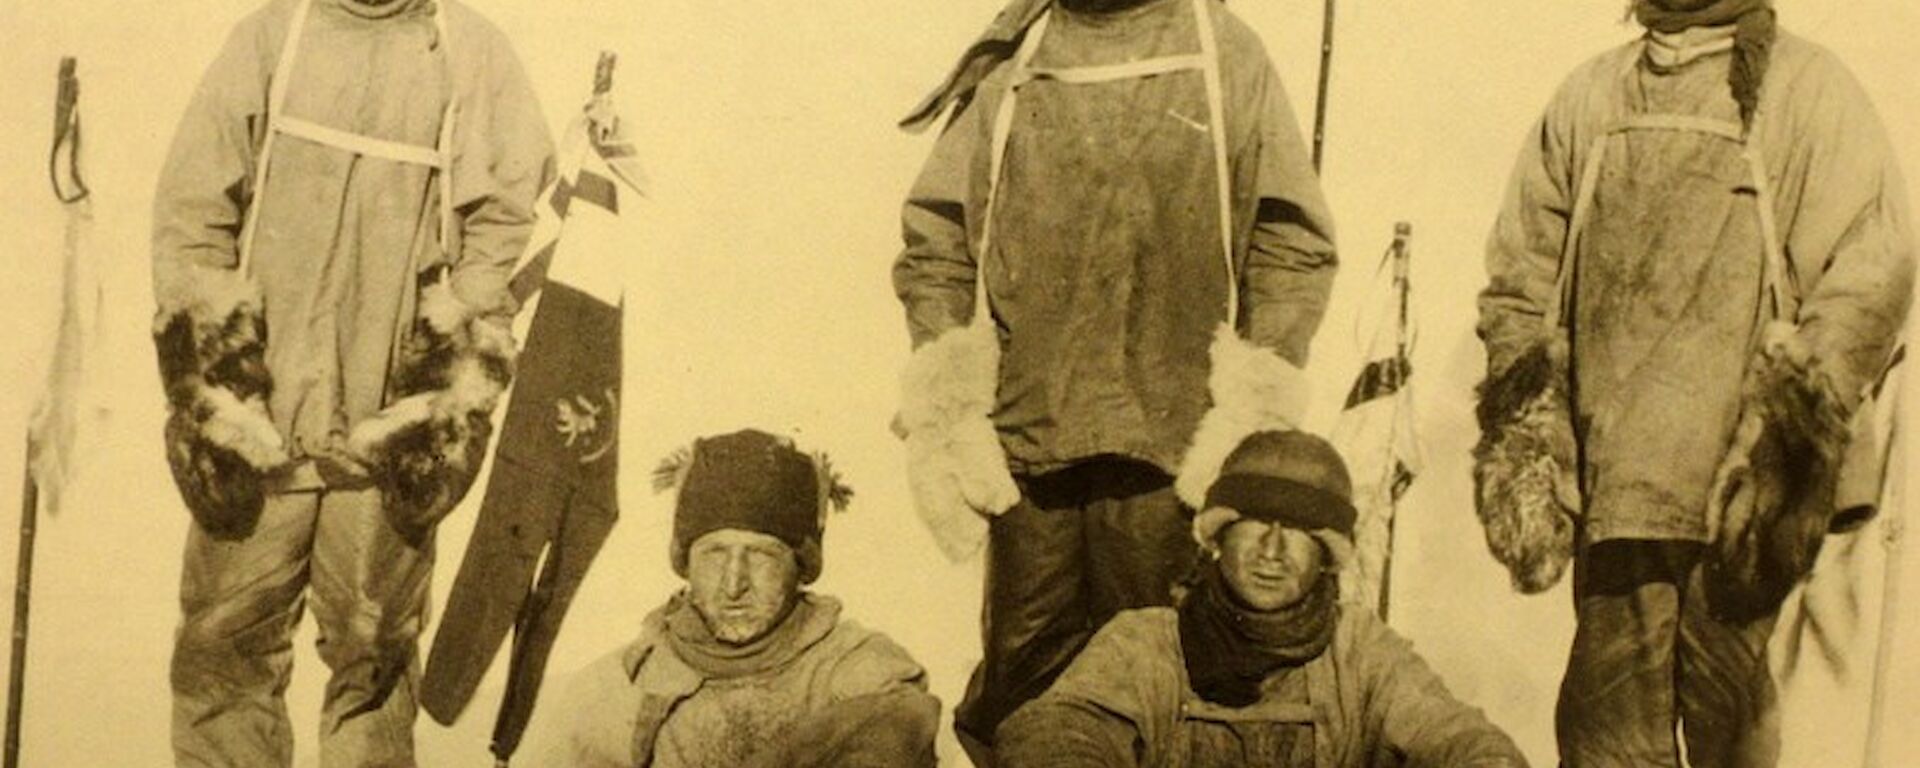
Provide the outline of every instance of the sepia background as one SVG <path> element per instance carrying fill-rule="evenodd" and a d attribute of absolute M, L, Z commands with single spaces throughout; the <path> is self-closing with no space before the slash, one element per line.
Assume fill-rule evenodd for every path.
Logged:
<path fill-rule="evenodd" d="M 897 208 L 932 140 L 892 128 L 998 9 L 1001 0 L 849 0 L 690 2 L 472 0 L 516 45 L 557 134 L 586 95 L 598 50 L 621 54 L 614 94 L 656 187 L 633 224 L 628 267 L 622 519 L 579 595 L 554 653 L 550 682 L 632 637 L 643 615 L 677 587 L 665 559 L 671 506 L 646 483 L 653 462 L 697 435 L 754 426 L 793 433 L 805 448 L 827 450 L 858 493 L 851 510 L 829 520 L 822 591 L 842 597 L 852 617 L 889 633 L 924 663 L 949 716 L 977 654 L 981 564 L 946 562 L 909 508 L 900 446 L 887 428 L 908 343 L 887 274 L 899 242 Z M 0 265 L 6 278 L 0 339 L 0 539 L 0 583 L 12 587 L 23 431 L 47 361 L 59 287 L 62 216 L 44 181 L 57 58 L 78 55 L 95 220 L 88 250 L 107 282 L 107 305 L 75 493 L 59 517 L 42 520 L 34 588 L 24 765 L 168 765 L 168 659 L 186 518 L 160 452 L 161 396 L 148 339 L 147 237 L 152 190 L 177 118 L 229 29 L 260 0 L 0 2 Z M 1540 766 L 1553 764 L 1552 703 L 1573 626 L 1566 584 L 1541 597 L 1518 597 L 1485 549 L 1470 503 L 1471 386 L 1481 378 L 1481 348 L 1471 333 L 1485 238 L 1520 141 L 1562 76 L 1582 59 L 1634 36 L 1618 0 L 1346 0 L 1340 9 L 1325 179 L 1345 264 L 1309 369 L 1319 391 L 1311 427 L 1325 431 L 1357 366 L 1356 314 L 1397 219 L 1412 222 L 1414 308 L 1420 328 L 1414 378 L 1427 461 L 1399 521 L 1391 621 L 1464 698 L 1484 708 Z M 1837 50 L 1873 96 L 1913 179 L 1920 178 L 1919 6 L 1908 0 L 1780 0 L 1784 25 Z M 1856 765 L 1864 729 L 1887 524 L 1900 509 L 1860 534 L 1858 571 L 1826 570 L 1865 589 L 1844 675 L 1816 665 L 1789 690 L 1786 715 L 1790 765 Z M 1322 0 L 1236 0 L 1230 7 L 1263 36 L 1303 120 L 1311 120 Z M 497 668 L 464 719 L 450 730 L 421 717 L 418 737 L 423 765 L 483 765 L 502 669 Z M 301 765 L 314 765 L 318 702 L 326 671 L 312 652 L 310 621 L 298 639 L 291 701 Z M 434 610 L 443 601 L 472 526 L 475 494 L 442 528 Z M 1888 724 L 1909 725 L 1920 711 L 1920 660 L 1895 654 Z M 1901 645 L 1920 650 L 1920 564 L 1907 568 Z M 1896 726 L 1886 742 L 1886 765 L 1920 764 L 1920 731 Z M 945 762 L 964 763 L 943 732 Z"/>

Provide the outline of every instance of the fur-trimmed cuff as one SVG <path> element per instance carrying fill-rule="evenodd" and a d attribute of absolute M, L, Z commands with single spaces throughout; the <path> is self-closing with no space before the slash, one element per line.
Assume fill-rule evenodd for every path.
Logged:
<path fill-rule="evenodd" d="M 420 536 L 460 503 L 476 478 L 492 433 L 491 413 L 512 380 L 516 348 L 510 332 L 458 300 L 444 281 L 423 289 L 414 329 L 397 370 L 394 391 L 400 397 L 378 413 L 353 426 L 346 447 L 353 456 L 367 465 L 386 495 L 385 504 L 396 525 L 409 535 Z"/>
<path fill-rule="evenodd" d="M 1259 431 L 1299 429 L 1309 400 L 1309 388 L 1303 371 L 1274 352 L 1242 339 L 1230 325 L 1222 324 L 1216 331 L 1210 350 L 1209 390 L 1212 406 L 1202 417 L 1175 481 L 1176 493 L 1183 502 L 1196 511 L 1202 509 L 1208 489 L 1217 478 L 1227 457 L 1246 437 Z"/>
<path fill-rule="evenodd" d="M 1770 605 L 1811 569 L 1833 515 L 1837 481 L 1850 434 L 1849 417 L 1794 324 L 1772 321 L 1763 330 L 1762 349 L 1752 362 L 1743 385 L 1741 416 L 1728 453 L 1716 472 L 1708 504 L 1708 529 L 1713 545 L 1715 572 L 1721 583 L 1741 595 Z"/>
<path fill-rule="evenodd" d="M 157 311 L 153 327 L 158 363 L 170 410 L 164 438 L 169 466 L 181 495 L 200 526 L 217 535 L 245 532 L 256 519 L 264 501 L 260 477 L 290 460 L 283 440 L 268 414 L 266 400 L 272 384 L 264 360 L 266 330 L 258 287 L 235 271 L 187 265 L 165 270 L 156 285 Z"/>
<path fill-rule="evenodd" d="M 956 562 L 977 553 L 986 535 L 986 515 L 999 515 L 1019 502 L 1020 493 L 1008 470 L 1006 455 L 990 418 L 998 392 L 1000 347 L 992 325 L 977 322 L 948 331 L 913 352 L 902 374 L 899 424 L 906 441 L 909 480 L 917 510 L 946 555 Z"/>
<path fill-rule="evenodd" d="M 1569 347 L 1563 337 L 1536 345 L 1480 387 L 1478 412 L 1482 435 L 1473 452 L 1476 508 L 1491 554 L 1508 569 L 1514 587 L 1526 595 L 1546 591 L 1561 579 L 1575 551 L 1575 523 L 1582 508 L 1570 395 Z"/>

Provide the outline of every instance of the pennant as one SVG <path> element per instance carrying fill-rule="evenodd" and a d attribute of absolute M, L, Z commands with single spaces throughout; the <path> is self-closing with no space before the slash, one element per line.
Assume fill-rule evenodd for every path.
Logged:
<path fill-rule="evenodd" d="M 495 722 L 492 750 L 502 763 L 516 749 L 534 706 L 548 655 L 570 602 L 618 516 L 617 491 L 622 358 L 623 261 L 631 255 L 630 221 L 648 186 L 606 93 L 612 58 L 604 53 L 594 96 L 570 126 L 560 146 L 557 178 L 536 201 L 536 225 L 509 287 L 522 308 L 515 329 L 524 342 L 475 530 L 457 576 L 421 682 L 421 706 L 440 723 L 452 723 L 469 703 L 511 628 L 514 637 L 505 696 Z"/>
<path fill-rule="evenodd" d="M 1421 456 L 1415 428 L 1411 357 L 1414 337 L 1408 313 L 1409 283 L 1407 273 L 1410 230 L 1404 223 L 1397 227 L 1394 242 L 1383 259 L 1382 268 L 1391 267 L 1390 291 L 1378 291 L 1361 316 L 1376 319 L 1371 333 L 1366 335 L 1364 361 L 1329 439 L 1347 462 L 1354 486 L 1356 563 L 1343 579 L 1343 598 L 1354 604 L 1376 607 L 1383 618 L 1386 612 L 1394 516 L 1398 505 L 1420 471 Z"/>

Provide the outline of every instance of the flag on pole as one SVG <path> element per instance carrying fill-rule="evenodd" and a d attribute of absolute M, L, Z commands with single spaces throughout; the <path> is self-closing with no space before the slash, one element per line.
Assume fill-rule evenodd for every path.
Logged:
<path fill-rule="evenodd" d="M 85 242 L 91 230 L 91 201 L 80 172 L 81 124 L 78 108 L 79 88 L 74 57 L 62 57 L 57 76 L 56 109 L 48 171 L 53 190 L 66 212 L 62 253 L 61 308 L 45 386 L 30 415 L 18 542 L 4 740 L 0 745 L 0 763 L 6 768 L 18 768 L 21 743 L 34 553 L 38 516 L 43 505 L 50 516 L 59 510 L 74 473 L 75 443 L 80 423 L 86 368 L 97 340 L 102 288 L 89 262 Z"/>
<path fill-rule="evenodd" d="M 1372 330 L 1364 335 L 1365 357 L 1330 438 L 1347 462 L 1354 483 L 1356 572 L 1343 579 L 1343 598 L 1352 603 L 1377 607 L 1380 617 L 1386 617 L 1394 516 L 1399 503 L 1421 467 L 1411 383 L 1414 334 L 1408 310 L 1410 286 L 1408 276 L 1410 225 L 1397 223 L 1393 243 L 1383 258 L 1381 271 L 1392 275 L 1386 291 L 1375 290 L 1373 299 L 1363 308 L 1361 317 L 1373 319 Z"/>
<path fill-rule="evenodd" d="M 76 465 L 75 442 L 81 419 L 87 368 L 98 339 L 103 287 L 88 253 L 87 242 L 91 233 L 92 216 L 90 194 L 80 175 L 81 123 L 77 108 L 79 92 L 73 57 L 62 59 L 59 78 L 53 146 L 48 169 L 54 191 L 64 210 L 61 307 L 44 389 L 31 416 L 29 430 L 29 468 L 41 505 L 50 516 L 59 512 Z"/>
<path fill-rule="evenodd" d="M 1906 433 L 1902 425 L 1906 385 L 1905 344 L 1899 344 L 1856 412 L 1857 425 L 1836 493 L 1836 529 L 1824 541 L 1812 569 L 1781 606 L 1768 655 L 1783 719 L 1781 764 L 1883 765 L 1890 663 L 1899 649 L 1895 636 L 1902 573 L 1905 485 Z M 1811 721 L 1798 713 L 1819 713 L 1818 724 L 1801 726 Z"/>
<path fill-rule="evenodd" d="M 441 724 L 453 722 L 469 702 L 510 629 L 514 634 L 505 697 L 494 726 L 492 750 L 501 765 L 513 753 L 530 717 L 548 655 L 570 602 L 617 517 L 618 436 L 621 395 L 623 260 L 634 245 L 628 234 L 634 206 L 648 189 L 631 143 L 624 137 L 609 96 L 613 56 L 602 53 L 592 98 L 568 129 L 560 148 L 557 179 L 537 200 L 535 229 L 510 288 L 522 305 L 518 336 L 525 340 L 473 536 L 458 573 L 422 679 L 421 704 Z"/>

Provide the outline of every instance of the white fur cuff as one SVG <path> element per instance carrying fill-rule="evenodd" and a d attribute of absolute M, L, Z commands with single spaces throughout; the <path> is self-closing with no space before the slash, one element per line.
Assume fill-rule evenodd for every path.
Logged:
<path fill-rule="evenodd" d="M 1020 495 L 1007 468 L 1006 456 L 990 418 L 998 388 L 1000 345 L 991 325 L 978 322 L 949 331 L 913 352 L 902 375 L 899 425 L 905 433 L 909 479 L 917 510 L 948 558 L 959 562 L 977 553 L 986 535 L 986 515 L 1000 515 L 1019 501 Z"/>
<path fill-rule="evenodd" d="M 1219 474 L 1226 458 L 1246 437 L 1259 431 L 1299 429 L 1310 394 L 1304 371 L 1273 352 L 1241 338 L 1230 326 L 1223 324 L 1217 330 L 1210 351 L 1209 391 L 1213 405 L 1198 424 L 1192 443 L 1183 460 L 1175 484 L 1176 493 L 1191 509 L 1203 509 L 1206 493 Z"/>

